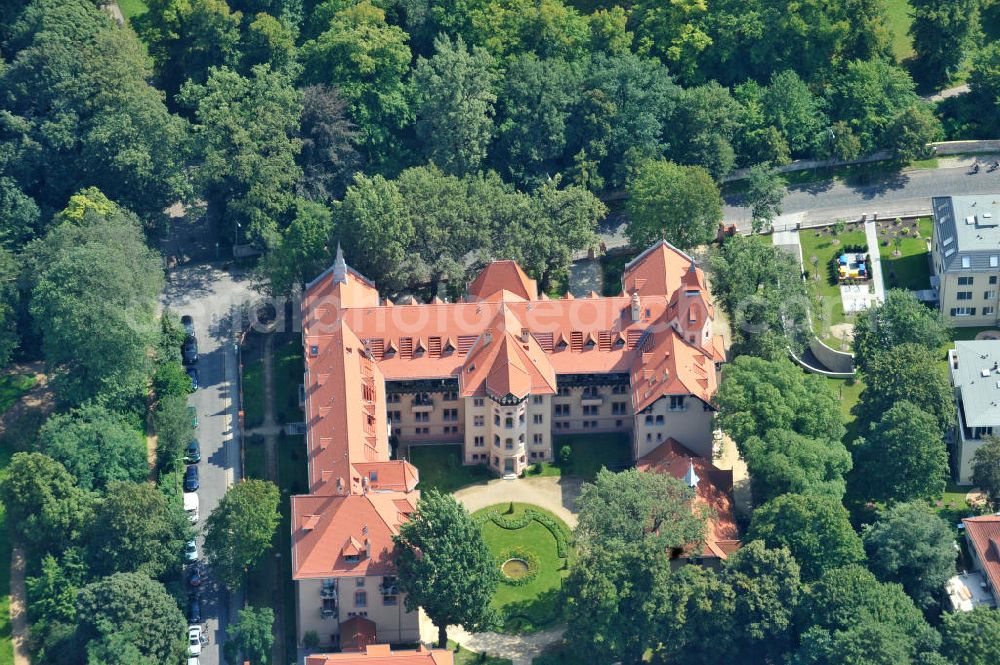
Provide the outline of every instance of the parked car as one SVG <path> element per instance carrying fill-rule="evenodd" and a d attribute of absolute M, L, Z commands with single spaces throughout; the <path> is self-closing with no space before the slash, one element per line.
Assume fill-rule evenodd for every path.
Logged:
<path fill-rule="evenodd" d="M 184 365 L 189 365 L 199 362 L 197 339 L 192 336 L 186 339 L 181 348 L 182 352 L 182 361 Z"/>
<path fill-rule="evenodd" d="M 198 490 L 200 485 L 199 478 L 198 467 L 193 465 L 186 468 L 184 477 L 183 486 L 184 492 L 194 492 Z"/>
<path fill-rule="evenodd" d="M 199 424 L 196 407 L 192 406 L 188 406 L 187 409 L 189 415 L 191 419 L 191 423 L 193 428 L 197 428 Z"/>
<path fill-rule="evenodd" d="M 181 318 L 181 323 L 185 330 L 186 334 L 190 337 L 195 335 L 192 316 L 188 315 L 183 315 Z"/>
<path fill-rule="evenodd" d="M 189 624 L 200 624 L 202 620 L 201 613 L 200 591 L 197 591 L 192 594 L 189 606 Z"/>
<path fill-rule="evenodd" d="M 205 574 L 200 564 L 195 564 L 190 569 L 188 575 L 188 582 L 191 586 L 196 588 L 201 586 L 205 581 Z"/>
<path fill-rule="evenodd" d="M 193 367 L 188 367 L 186 371 L 192 382 L 192 391 L 198 390 L 199 386 L 199 373 L 197 369 Z"/>
<path fill-rule="evenodd" d="M 200 661 L 198 657 L 194 656 L 189 656 L 186 660 L 186 665 L 200 665 Z"/>
<path fill-rule="evenodd" d="M 184 458 L 185 463 L 192 464 L 199 462 L 201 458 L 200 445 L 196 438 L 189 443 L 185 449 Z"/>
<path fill-rule="evenodd" d="M 199 512 L 199 498 L 197 493 L 193 492 L 183 492 L 183 506 L 190 523 L 195 524 L 199 521 L 200 517 Z"/>
<path fill-rule="evenodd" d="M 196 562 L 198 559 L 198 550 L 196 540 L 192 539 L 187 542 L 185 546 L 184 556 L 186 561 L 191 562 Z"/>
<path fill-rule="evenodd" d="M 198 656 L 201 652 L 203 644 L 202 640 L 203 638 L 201 626 L 194 625 L 188 627 L 188 654 L 192 656 Z"/>

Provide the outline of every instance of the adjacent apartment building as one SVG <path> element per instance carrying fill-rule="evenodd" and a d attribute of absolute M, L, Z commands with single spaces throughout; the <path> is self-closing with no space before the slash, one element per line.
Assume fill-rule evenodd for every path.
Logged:
<path fill-rule="evenodd" d="M 950 326 L 987 326 L 997 324 L 1000 304 L 1000 214 L 1000 194 L 993 195 L 932 197 L 934 224 L 932 239 L 933 270 L 937 279 L 938 299 L 945 322 Z"/>
<path fill-rule="evenodd" d="M 714 311 L 702 272 L 691 257 L 665 242 L 656 243 L 625 266 L 621 295 L 549 299 L 514 261 L 491 262 L 468 286 L 467 295 L 457 302 L 394 303 L 380 295 L 373 283 L 349 267 L 338 248 L 335 264 L 307 286 L 302 308 L 305 363 L 305 397 L 310 495 L 292 497 L 292 560 L 298 595 L 298 636 L 314 631 L 321 644 L 352 648 L 375 642 L 413 643 L 418 639 L 417 614 L 406 612 L 392 573 L 392 537 L 416 507 L 418 472 L 409 462 L 390 459 L 389 442 L 462 444 L 465 464 L 484 464 L 499 474 L 519 474 L 533 462 L 553 459 L 554 437 L 566 433 L 619 432 L 631 434 L 633 460 L 677 444 L 697 457 L 712 459 L 714 412 L 712 401 L 724 355 L 722 339 L 713 334 Z"/>
<path fill-rule="evenodd" d="M 957 411 L 957 423 L 953 431 L 951 457 L 956 482 L 961 485 L 972 485 L 972 464 L 975 453 L 983 443 L 985 437 L 1000 433 L 1000 340 L 977 340 L 973 341 L 956 341 L 954 349 L 949 350 L 948 361 L 951 382 L 954 388 Z"/>

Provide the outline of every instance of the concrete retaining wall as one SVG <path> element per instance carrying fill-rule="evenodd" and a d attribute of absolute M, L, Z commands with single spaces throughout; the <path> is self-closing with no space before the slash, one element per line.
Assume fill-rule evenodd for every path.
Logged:
<path fill-rule="evenodd" d="M 789 349 L 788 351 L 789 355 L 797 364 L 810 373 L 817 374 L 833 378 L 838 378 L 845 379 L 854 377 L 854 372 L 833 372 L 814 367 L 806 363 Z"/>
<path fill-rule="evenodd" d="M 837 373 L 845 373 L 852 376 L 855 370 L 853 354 L 835 350 L 831 348 L 815 337 L 810 340 L 810 349 L 819 361 L 832 372 Z"/>

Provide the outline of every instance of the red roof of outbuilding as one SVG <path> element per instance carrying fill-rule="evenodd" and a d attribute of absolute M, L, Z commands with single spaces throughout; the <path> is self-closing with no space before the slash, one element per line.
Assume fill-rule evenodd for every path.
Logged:
<path fill-rule="evenodd" d="M 442 649 L 428 649 L 421 645 L 415 650 L 392 651 L 389 645 L 380 645 L 370 644 L 364 653 L 315 654 L 306 657 L 304 665 L 454 665 L 453 654 L 450 650 Z"/>
<path fill-rule="evenodd" d="M 1000 515 L 986 515 L 962 519 L 962 522 L 992 587 L 1000 590 Z"/>

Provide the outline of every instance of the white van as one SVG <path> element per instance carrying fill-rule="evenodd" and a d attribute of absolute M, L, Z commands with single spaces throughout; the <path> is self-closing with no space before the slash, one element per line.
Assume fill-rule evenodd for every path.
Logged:
<path fill-rule="evenodd" d="M 197 493 L 193 492 L 185 492 L 183 495 L 183 506 L 190 522 L 195 525 L 199 520 L 199 498 Z"/>

